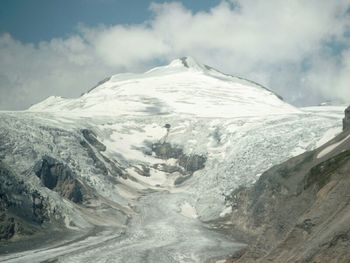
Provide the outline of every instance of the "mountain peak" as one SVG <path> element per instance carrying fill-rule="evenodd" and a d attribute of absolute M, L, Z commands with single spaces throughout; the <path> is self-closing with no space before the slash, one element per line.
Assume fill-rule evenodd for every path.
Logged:
<path fill-rule="evenodd" d="M 298 113 L 299 111 L 290 105 L 281 101 L 277 95 L 257 83 L 223 73 L 213 68 L 198 62 L 193 57 L 184 57 L 173 60 L 170 64 L 152 69 L 144 73 L 136 74 L 127 73 L 115 75 L 101 82 L 96 88 L 76 99 L 48 99 L 31 107 L 30 110 L 39 111 L 73 111 L 82 114 L 86 113 L 90 116 L 98 114 L 103 115 L 150 115 L 161 115 L 186 114 L 201 117 L 221 117 L 226 118 L 256 116 L 274 114 Z"/>
<path fill-rule="evenodd" d="M 179 67 L 179 66 L 191 69 L 202 70 L 206 69 L 205 68 L 205 65 L 202 64 L 197 61 L 192 57 L 188 56 L 184 57 L 182 57 L 174 60 L 170 62 L 169 66 L 174 67 Z"/>

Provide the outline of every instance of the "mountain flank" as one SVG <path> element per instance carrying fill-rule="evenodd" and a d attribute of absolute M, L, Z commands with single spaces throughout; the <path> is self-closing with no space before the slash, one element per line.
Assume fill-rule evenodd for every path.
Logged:
<path fill-rule="evenodd" d="M 242 187 L 233 192 L 227 199 L 232 205 L 232 214 L 224 219 L 222 226 L 236 237 L 240 237 L 249 245 L 231 258 L 229 262 L 238 262 L 242 263 L 253 262 L 294 262 L 310 262 L 317 263 L 340 262 L 345 263 L 350 261 L 350 130 L 345 126 L 343 132 L 321 147 L 313 151 L 306 152 L 266 171 L 252 187 Z M 348 119 L 349 107 L 346 111 L 344 122 Z"/>

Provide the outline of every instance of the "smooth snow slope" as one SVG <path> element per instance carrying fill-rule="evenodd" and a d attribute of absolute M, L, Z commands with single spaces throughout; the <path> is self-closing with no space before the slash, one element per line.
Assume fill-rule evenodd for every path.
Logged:
<path fill-rule="evenodd" d="M 42 102 L 31 107 L 29 111 L 70 111 L 78 114 L 99 115 L 154 115 L 191 114 L 200 117 L 222 117 L 226 118 L 250 116 L 258 116 L 270 114 L 298 113 L 297 109 L 284 102 L 274 93 L 255 83 L 227 75 L 205 65 L 201 65 L 190 57 L 175 60 L 166 66 L 155 68 L 143 74 L 122 74 L 114 75 L 108 80 L 77 99 L 66 99 L 59 97 L 50 97 Z"/>

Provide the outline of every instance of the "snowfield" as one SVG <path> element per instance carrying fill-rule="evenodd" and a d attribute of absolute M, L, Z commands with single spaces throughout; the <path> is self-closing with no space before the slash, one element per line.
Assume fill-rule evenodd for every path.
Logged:
<path fill-rule="evenodd" d="M 109 80 L 77 99 L 66 99 L 59 97 L 50 97 L 42 102 L 31 107 L 29 111 L 48 111 L 52 112 L 63 111 L 73 112 L 78 114 L 95 115 L 111 115 L 116 116 L 127 115 L 142 116 L 183 114 L 192 115 L 196 117 L 217 117 L 230 118 L 235 117 L 258 116 L 269 114 L 297 113 L 299 110 L 280 100 L 275 94 L 259 85 L 251 82 L 221 73 L 214 69 L 196 62 L 191 58 L 175 60 L 167 66 L 157 68 L 141 74 L 121 74 L 112 76 Z"/>
<path fill-rule="evenodd" d="M 36 160 L 46 153 L 68 164 L 84 182 L 97 192 L 98 198 L 95 205 L 89 208 L 69 204 L 57 195 L 41 186 L 36 177 L 28 177 L 34 187 L 46 192 L 52 203 L 67 214 L 67 220 L 72 222 L 83 231 L 97 225 L 105 229 L 79 242 L 64 244 L 57 247 L 0 256 L 0 262 L 38 262 L 49 260 L 60 262 L 191 262 L 220 261 L 243 246 L 225 235 L 206 228 L 205 222 L 223 217 L 230 213 L 232 208 L 225 205 L 225 197 L 239 186 L 254 183 L 265 170 L 294 156 L 316 148 L 341 131 L 341 121 L 344 107 L 319 107 L 298 109 L 286 103 L 270 91 L 252 82 L 223 74 L 190 58 L 174 60 L 169 66 L 156 68 L 142 74 L 122 74 L 114 76 L 96 88 L 76 99 L 51 97 L 24 112 L 0 113 L 0 142 L 7 142 L 1 145 L 0 156 L 19 174 L 31 169 Z M 164 142 L 176 146 L 188 156 L 206 156 L 205 166 L 191 174 L 186 174 L 186 178 L 176 185 L 176 179 L 185 177 L 177 170 L 171 171 L 180 161 L 175 158 L 161 158 L 151 151 L 150 144 Z M 125 178 L 102 173 L 94 167 L 93 163 L 79 143 L 82 129 L 91 129 L 97 135 L 97 139 L 106 146 L 106 151 L 96 154 L 102 161 L 107 158 L 126 171 Z M 171 124 L 167 130 L 165 124 Z M 169 167 L 162 170 L 158 167 Z"/>

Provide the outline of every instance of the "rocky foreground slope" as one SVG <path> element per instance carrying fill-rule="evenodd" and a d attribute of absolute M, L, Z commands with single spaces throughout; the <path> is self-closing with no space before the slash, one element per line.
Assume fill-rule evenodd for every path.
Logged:
<path fill-rule="evenodd" d="M 226 228 L 236 237 L 240 236 L 250 245 L 232 257 L 231 262 L 310 262 L 317 263 L 340 262 L 350 262 L 350 131 L 344 124 L 344 131 L 326 144 L 316 150 L 304 153 L 266 171 L 252 187 L 242 187 L 233 192 L 228 199 L 231 203 L 233 212 L 224 220 Z M 346 110 L 346 116 L 344 120 L 348 120 L 348 110 Z"/>

